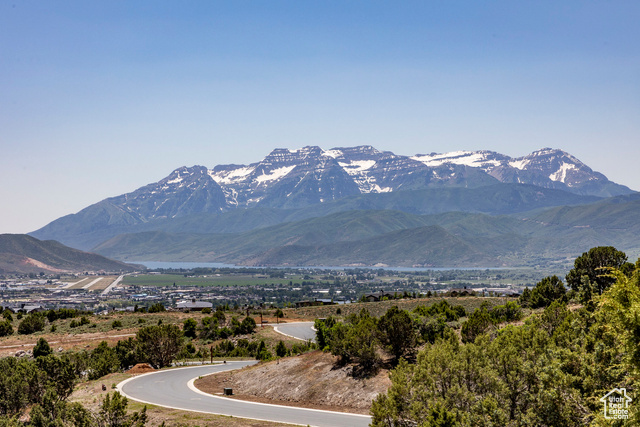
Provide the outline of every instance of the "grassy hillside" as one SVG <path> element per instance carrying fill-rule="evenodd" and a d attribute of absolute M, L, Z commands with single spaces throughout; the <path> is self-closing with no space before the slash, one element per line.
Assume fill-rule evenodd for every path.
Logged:
<path fill-rule="evenodd" d="M 286 245 L 268 251 L 253 258 L 246 259 L 245 263 L 260 265 L 360 265 L 365 266 L 383 264 L 393 266 L 456 267 L 463 266 L 477 266 L 482 267 L 499 265 L 500 261 L 478 244 L 455 236 L 438 226 L 428 226 L 394 231 L 370 238 L 345 242 L 344 241 L 315 246 Z M 482 242 L 485 246 L 492 243 Z"/>
<path fill-rule="evenodd" d="M 213 261 L 253 265 L 371 265 L 451 267 L 531 266 L 553 263 L 565 263 L 594 246 L 611 245 L 625 251 L 633 258 L 640 253 L 640 200 L 635 195 L 606 200 L 588 205 L 537 210 L 512 216 L 494 216 L 477 213 L 451 212 L 432 215 L 419 215 L 390 210 L 351 210 L 269 226 L 239 233 L 213 234 L 150 232 L 121 235 L 98 246 L 95 251 L 114 258 L 134 260 Z"/>
<path fill-rule="evenodd" d="M 63 245 L 55 241 L 41 241 L 27 235 L 4 234 L 0 236 L 0 273 L 21 273 L 42 272 L 103 270 L 110 271 L 133 271 L 137 267 L 109 259 L 97 254 L 80 251 Z"/>
<path fill-rule="evenodd" d="M 125 259 L 150 260 L 187 260 L 232 262 L 250 265 L 364 265 L 385 264 L 389 265 L 460 266 L 502 266 L 501 251 L 513 249 L 514 245 L 522 245 L 522 238 L 516 235 L 510 235 L 506 238 L 497 231 L 485 231 L 483 236 L 472 233 L 462 236 L 458 236 L 437 225 L 438 219 L 427 216 L 418 216 L 392 211 L 363 211 L 342 213 L 270 227 L 236 235 L 173 234 L 160 232 L 139 233 L 119 236 L 96 248 L 100 253 Z M 465 214 L 456 223 L 473 222 L 474 215 Z"/>
<path fill-rule="evenodd" d="M 348 211 L 377 210 L 392 210 L 416 215 L 435 214 L 454 211 L 480 213 L 495 215 L 508 214 L 546 207 L 592 203 L 601 199 L 590 196 L 581 196 L 566 192 L 527 185 L 509 184 L 496 184 L 477 188 L 453 187 L 412 190 L 410 186 L 403 190 L 391 193 L 367 194 L 348 197 L 299 209 L 288 209 L 260 206 L 250 209 L 241 209 L 224 212 L 203 212 L 180 216 L 144 220 L 135 212 L 121 209 L 108 199 L 88 207 L 76 214 L 63 217 L 30 234 L 39 239 L 53 239 L 80 249 L 87 250 L 119 234 L 158 231 L 174 233 L 201 233 L 212 234 L 241 233 L 282 223 L 286 223 Z"/>

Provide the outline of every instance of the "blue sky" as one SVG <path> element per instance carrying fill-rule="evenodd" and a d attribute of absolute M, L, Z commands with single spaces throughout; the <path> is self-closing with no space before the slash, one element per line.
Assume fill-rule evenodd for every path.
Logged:
<path fill-rule="evenodd" d="M 90 1 L 0 1 L 0 167 L 2 171 L 0 232 L 29 232 L 105 198 L 125 193 L 160 179 L 179 166 L 257 162 L 274 148 L 316 145 L 326 148 L 367 144 L 404 155 L 461 150 L 488 149 L 516 157 L 544 147 L 562 148 L 615 181 L 640 191 L 640 138 L 640 3 L 636 1 L 422 1 L 418 2 L 338 1 Z"/>

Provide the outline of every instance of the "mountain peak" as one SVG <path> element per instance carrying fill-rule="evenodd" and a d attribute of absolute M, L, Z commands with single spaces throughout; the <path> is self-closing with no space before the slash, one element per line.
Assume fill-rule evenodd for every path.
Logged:
<path fill-rule="evenodd" d="M 324 152 L 319 146 L 306 146 L 298 149 L 278 148 L 273 150 L 264 158 L 263 162 L 280 163 L 288 163 L 312 157 L 318 157 Z"/>
<path fill-rule="evenodd" d="M 258 207 L 285 209 L 299 209 L 358 195 L 444 188 L 478 188 L 500 184 L 526 184 L 549 189 L 560 190 L 579 195 L 606 197 L 633 193 L 629 188 L 612 182 L 571 155 L 559 149 L 543 148 L 523 157 L 514 158 L 489 150 L 472 151 L 463 150 L 446 153 L 419 154 L 411 157 L 378 150 L 370 145 L 352 147 L 337 147 L 326 151 L 317 146 L 306 146 L 298 149 L 276 148 L 261 161 L 246 165 L 222 165 L 209 169 L 203 166 L 181 167 L 173 171 L 166 178 L 123 195 L 107 199 L 86 208 L 77 215 L 92 219 L 83 223 L 79 234 L 87 235 L 103 226 L 125 228 L 137 224 L 192 215 Z M 74 216 L 59 219 L 61 226 L 70 227 Z M 35 237 L 50 236 L 43 232 Z"/>

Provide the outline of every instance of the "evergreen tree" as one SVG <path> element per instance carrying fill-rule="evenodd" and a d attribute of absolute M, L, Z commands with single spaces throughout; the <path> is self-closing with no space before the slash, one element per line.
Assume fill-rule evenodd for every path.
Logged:
<path fill-rule="evenodd" d="M 182 330 L 178 326 L 169 324 L 162 324 L 162 325 L 143 327 L 137 331 L 136 338 L 142 352 L 150 363 L 157 369 L 168 366 L 172 363 L 182 346 L 183 338 Z"/>
<path fill-rule="evenodd" d="M 43 338 L 39 338 L 38 342 L 36 344 L 33 349 L 33 358 L 37 358 L 41 356 L 46 356 L 53 353 L 53 351 L 50 347 L 48 342 Z"/>
<path fill-rule="evenodd" d="M 282 357 L 286 356 L 288 351 L 286 346 L 282 340 L 279 340 L 278 344 L 276 346 L 275 350 L 276 354 L 278 357 Z"/>
<path fill-rule="evenodd" d="M 45 324 L 44 315 L 40 313 L 31 313 L 22 319 L 18 327 L 18 333 L 27 335 L 44 330 Z"/>
<path fill-rule="evenodd" d="M 8 336 L 13 334 L 14 331 L 11 322 L 8 320 L 2 320 L 4 321 L 0 321 L 0 337 Z"/>
<path fill-rule="evenodd" d="M 553 301 L 564 298 L 566 295 L 566 289 L 560 279 L 555 275 L 550 277 L 546 277 L 536 284 L 536 285 L 530 292 L 528 298 L 529 306 L 532 308 L 548 307 Z"/>
<path fill-rule="evenodd" d="M 196 338 L 196 333 L 197 323 L 195 319 L 191 318 L 187 319 L 185 319 L 183 323 L 183 333 L 185 337 L 192 338 Z"/>
<path fill-rule="evenodd" d="M 416 346 L 418 337 L 416 329 L 411 318 L 406 310 L 400 310 L 397 306 L 393 306 L 379 319 L 377 323 L 380 341 L 389 353 L 393 355 L 396 362 L 402 357 L 407 357 L 413 354 Z"/>
<path fill-rule="evenodd" d="M 610 246 L 602 246 L 600 247 L 595 247 L 584 253 L 574 261 L 574 268 L 567 274 L 566 279 L 567 284 L 575 291 L 579 293 L 583 302 L 586 302 L 592 299 L 593 295 L 600 295 L 616 281 L 616 277 L 611 274 L 611 269 L 623 270 L 630 274 L 634 267 L 627 263 L 627 257 L 625 253 Z"/>

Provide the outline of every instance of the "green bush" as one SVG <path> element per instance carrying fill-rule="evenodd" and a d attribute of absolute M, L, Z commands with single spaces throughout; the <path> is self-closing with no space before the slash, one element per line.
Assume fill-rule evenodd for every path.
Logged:
<path fill-rule="evenodd" d="M 282 340 L 280 340 L 276 346 L 275 351 L 277 356 L 279 357 L 283 357 L 287 355 L 288 351 L 287 347 L 286 346 Z"/>
<path fill-rule="evenodd" d="M 465 343 L 474 342 L 479 335 L 486 333 L 493 327 L 495 322 L 493 317 L 487 309 L 485 303 L 481 307 L 476 309 L 463 324 L 461 330 L 461 334 L 462 342 Z"/>
<path fill-rule="evenodd" d="M 517 321 L 522 319 L 523 315 L 521 307 L 517 303 L 513 301 L 509 301 L 504 305 L 499 305 L 492 308 L 489 312 L 492 318 L 495 323 L 510 322 Z"/>
<path fill-rule="evenodd" d="M 43 331 L 45 326 L 45 318 L 43 314 L 39 313 L 31 313 L 22 319 L 18 327 L 18 333 L 26 335 L 28 334 L 32 334 L 36 332 Z"/>
<path fill-rule="evenodd" d="M 532 308 L 548 307 L 553 301 L 565 298 L 567 293 L 566 289 L 562 282 L 556 275 L 550 277 L 546 277 L 536 284 L 536 286 L 531 290 L 526 289 L 520 298 L 520 303 L 524 306 Z"/>
<path fill-rule="evenodd" d="M 367 309 L 363 309 L 357 314 L 351 314 L 346 318 L 344 323 L 335 323 L 329 330 L 325 329 L 325 339 L 332 354 L 338 356 L 341 364 L 353 362 L 359 363 L 357 369 L 359 373 L 366 374 L 373 372 L 380 363 L 380 357 L 377 352 L 379 341 L 378 323 L 376 318 L 371 316 Z"/>
<path fill-rule="evenodd" d="M 53 353 L 53 351 L 49 345 L 49 344 L 44 338 L 40 338 L 36 344 L 33 349 L 33 357 L 36 358 L 43 356 L 46 356 Z"/>
<path fill-rule="evenodd" d="M 449 328 L 447 325 L 443 316 L 434 316 L 432 317 L 422 317 L 419 323 L 419 332 L 421 336 L 424 341 L 432 344 L 439 338 L 443 338 L 446 330 Z"/>
<path fill-rule="evenodd" d="M 418 334 L 409 313 L 405 310 L 400 310 L 397 306 L 393 306 L 377 321 L 378 334 L 378 338 L 387 351 L 394 356 L 396 362 L 402 357 L 409 357 L 414 354 L 417 344 Z"/>
<path fill-rule="evenodd" d="M 178 326 L 169 324 L 165 324 L 157 326 L 149 326 L 139 329 L 136 335 L 136 340 L 139 344 L 139 348 L 149 362 L 156 368 L 161 368 L 170 365 L 182 347 L 183 339 L 183 332 Z"/>
<path fill-rule="evenodd" d="M 88 312 L 75 309 L 63 308 L 56 309 L 52 309 L 47 311 L 45 315 L 50 322 L 60 319 L 64 319 L 78 317 L 83 314 L 89 314 Z"/>
<path fill-rule="evenodd" d="M 160 303 L 156 303 L 149 307 L 148 312 L 151 313 L 157 313 L 166 311 L 166 310 L 163 304 Z"/>
<path fill-rule="evenodd" d="M 256 327 L 256 324 L 255 320 L 251 317 L 247 316 L 242 322 L 240 326 L 240 334 L 250 334 L 254 332 Z"/>
<path fill-rule="evenodd" d="M 115 351 L 117 355 L 120 366 L 122 370 L 128 369 L 138 363 L 144 362 L 145 358 L 140 349 L 137 342 L 134 338 L 130 337 L 127 339 L 118 341 L 115 347 Z"/>
<path fill-rule="evenodd" d="M 192 338 L 196 338 L 197 321 L 192 318 L 188 318 L 190 319 L 185 319 L 183 323 L 183 332 L 185 337 Z"/>
<path fill-rule="evenodd" d="M 430 317 L 431 316 L 443 316 L 446 321 L 457 321 L 461 317 L 466 316 L 466 311 L 462 305 L 451 306 L 446 300 L 443 300 L 430 306 L 419 306 L 414 309 L 414 313 L 424 316 Z"/>
<path fill-rule="evenodd" d="M 0 337 L 12 335 L 14 331 L 11 322 L 8 320 L 4 320 L 0 322 Z"/>
<path fill-rule="evenodd" d="M 102 377 L 108 374 L 118 371 L 120 367 L 120 362 L 116 350 L 109 347 L 106 341 L 103 341 L 90 353 L 88 365 L 89 368 L 88 373 L 89 380 L 94 380 Z"/>

